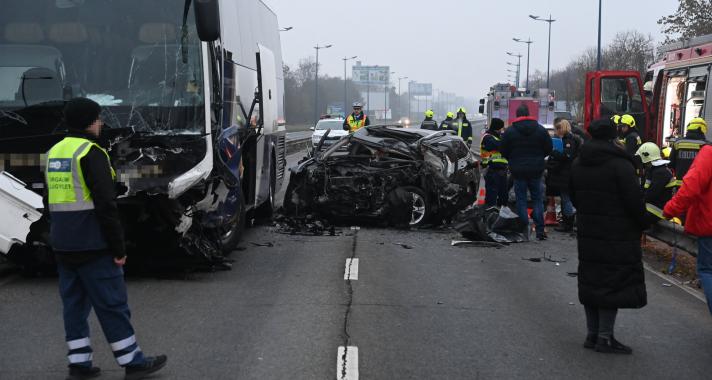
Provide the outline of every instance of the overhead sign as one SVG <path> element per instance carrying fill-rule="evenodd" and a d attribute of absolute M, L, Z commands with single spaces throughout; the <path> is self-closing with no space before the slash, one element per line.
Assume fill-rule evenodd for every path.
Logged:
<path fill-rule="evenodd" d="M 432 96 L 432 83 L 427 83 L 409 82 L 409 91 L 408 91 L 411 96 Z"/>
<path fill-rule="evenodd" d="M 365 85 L 380 85 L 384 86 L 390 82 L 390 66 L 364 66 L 356 65 L 358 66 L 353 66 L 352 75 L 353 80 L 356 84 Z"/>

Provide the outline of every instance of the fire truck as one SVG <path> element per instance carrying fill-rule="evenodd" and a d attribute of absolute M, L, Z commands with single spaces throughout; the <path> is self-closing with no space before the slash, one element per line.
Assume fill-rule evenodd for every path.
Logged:
<path fill-rule="evenodd" d="M 519 89 L 515 86 L 500 83 L 491 87 L 486 99 L 480 99 L 480 113 L 485 113 L 487 116 L 487 124 L 488 126 L 493 118 L 498 118 L 504 120 L 505 125 L 510 125 L 513 120 L 516 119 L 516 111 L 522 104 L 526 105 L 529 109 L 530 116 L 537 118 L 539 123 L 551 130 L 555 116 L 555 99 L 554 92 L 547 89 L 539 89 L 532 92 L 528 92 L 523 89 Z"/>
<path fill-rule="evenodd" d="M 596 71 L 587 74 L 585 95 L 584 122 L 586 129 L 594 119 L 610 117 L 616 114 L 630 114 L 635 118 L 640 133 L 644 140 L 657 143 L 660 147 L 668 145 L 670 140 L 684 135 L 686 126 L 694 117 L 703 117 L 708 123 L 712 123 L 712 107 L 704 107 L 712 102 L 712 96 L 707 88 L 712 64 L 712 35 L 707 35 L 665 46 L 661 48 L 664 54 L 662 60 L 651 65 L 644 78 L 636 71 Z M 708 130 L 707 139 L 712 137 Z"/>

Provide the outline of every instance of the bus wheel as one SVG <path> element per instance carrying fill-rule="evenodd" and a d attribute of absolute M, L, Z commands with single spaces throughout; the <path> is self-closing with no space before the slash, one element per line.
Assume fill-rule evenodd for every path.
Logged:
<path fill-rule="evenodd" d="M 263 204 L 258 207 L 256 214 L 258 219 L 265 220 L 269 220 L 273 217 L 275 201 L 276 177 L 276 161 L 273 156 L 272 161 L 270 165 L 270 174 L 269 191 L 267 199 Z"/>
<path fill-rule="evenodd" d="M 220 237 L 223 254 L 228 255 L 236 248 L 240 241 L 244 232 L 246 216 L 244 196 L 241 190 L 238 202 L 238 210 L 230 224 L 223 228 Z"/>

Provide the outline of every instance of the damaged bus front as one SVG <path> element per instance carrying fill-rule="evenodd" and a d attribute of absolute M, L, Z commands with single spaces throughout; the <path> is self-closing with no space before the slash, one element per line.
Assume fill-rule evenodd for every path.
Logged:
<path fill-rule="evenodd" d="M 164 0 L 30 0 L 5 4 L 0 20 L 0 167 L 25 183 L 30 191 L 44 193 L 45 152 L 67 134 L 61 118 L 65 101 L 81 95 L 100 103 L 105 126 L 101 142 L 108 150 L 117 175 L 117 191 L 129 249 L 146 256 L 176 258 L 180 251 L 209 264 L 223 264 L 224 255 L 237 245 L 249 211 L 271 212 L 273 195 L 280 185 L 284 166 L 284 133 L 276 122 L 281 118 L 283 85 L 275 69 L 282 66 L 276 16 L 257 0 L 224 1 Z M 35 224 L 27 241 L 42 246 L 44 228 Z M 252 19 L 262 23 L 237 26 L 235 21 Z"/>

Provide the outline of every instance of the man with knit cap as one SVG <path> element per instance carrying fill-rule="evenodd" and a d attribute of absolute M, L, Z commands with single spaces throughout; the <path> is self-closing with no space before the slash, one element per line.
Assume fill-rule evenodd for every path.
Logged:
<path fill-rule="evenodd" d="M 87 318 L 93 307 L 118 365 L 125 367 L 126 379 L 140 379 L 166 365 L 166 356 L 148 357 L 143 354 L 136 340 L 131 322 L 122 267 L 127 262 L 121 222 L 119 218 L 114 187 L 115 174 L 107 152 L 96 143 L 104 123 L 100 120 L 101 105 L 87 98 L 74 98 L 64 108 L 64 121 L 68 130 L 67 136 L 51 148 L 47 154 L 45 206 L 50 222 L 50 244 L 55 254 L 58 269 L 69 365 L 69 379 L 85 379 L 100 376 L 100 369 L 91 365 L 93 357 Z"/>

